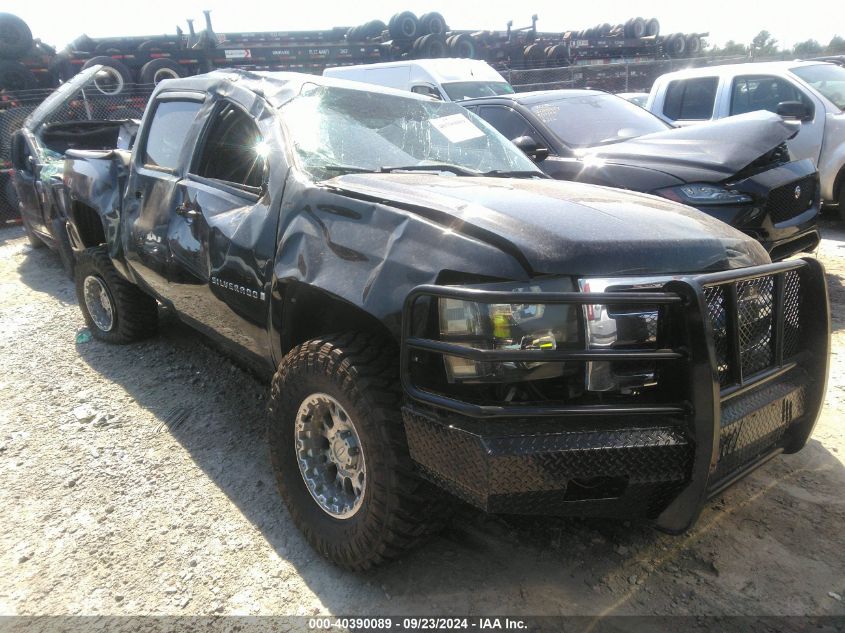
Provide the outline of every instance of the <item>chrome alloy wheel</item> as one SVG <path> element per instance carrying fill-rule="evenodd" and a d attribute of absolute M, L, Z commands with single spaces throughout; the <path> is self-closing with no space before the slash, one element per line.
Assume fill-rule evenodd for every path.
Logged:
<path fill-rule="evenodd" d="M 108 332 L 112 330 L 114 325 L 114 308 L 111 297 L 104 283 L 100 277 L 94 275 L 90 275 L 84 279 L 83 291 L 86 307 L 95 325 L 103 332 Z"/>
<path fill-rule="evenodd" d="M 364 496 L 366 481 L 366 468 L 364 455 L 357 432 L 352 420 L 336 399 L 326 393 L 314 393 L 304 399 L 297 412 L 295 423 L 295 449 L 300 472 L 310 493 L 322 510 L 333 517 L 343 519 L 350 518 L 360 509 Z"/>

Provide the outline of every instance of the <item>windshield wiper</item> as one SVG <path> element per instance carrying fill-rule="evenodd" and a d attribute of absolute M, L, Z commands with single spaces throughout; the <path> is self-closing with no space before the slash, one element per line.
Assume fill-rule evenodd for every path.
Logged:
<path fill-rule="evenodd" d="M 491 170 L 491 171 L 480 173 L 481 176 L 494 177 L 522 178 L 527 177 L 549 178 L 549 176 L 543 172 L 536 170 Z"/>
<path fill-rule="evenodd" d="M 400 171 L 447 171 L 462 176 L 482 176 L 480 172 L 458 165 L 446 163 L 435 163 L 431 164 L 421 164 L 405 166 L 382 166 L 376 171 L 379 173 L 390 173 Z"/>
<path fill-rule="evenodd" d="M 320 167 L 326 171 L 335 172 L 363 173 L 375 173 L 377 170 L 357 166 L 349 165 L 332 164 Z"/>

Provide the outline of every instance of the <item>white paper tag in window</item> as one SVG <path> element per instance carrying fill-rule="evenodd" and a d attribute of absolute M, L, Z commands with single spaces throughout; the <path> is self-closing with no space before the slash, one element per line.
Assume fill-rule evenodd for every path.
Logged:
<path fill-rule="evenodd" d="M 474 125 L 468 118 L 461 114 L 454 114 L 430 120 L 431 125 L 447 138 L 451 143 L 460 143 L 472 139 L 484 136 L 484 132 Z"/>

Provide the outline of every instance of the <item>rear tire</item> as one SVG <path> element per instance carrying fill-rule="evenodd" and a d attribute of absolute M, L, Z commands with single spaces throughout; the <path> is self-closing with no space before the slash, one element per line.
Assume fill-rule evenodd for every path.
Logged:
<path fill-rule="evenodd" d="M 379 336 L 358 333 L 329 336 L 311 340 L 289 351 L 273 378 L 268 435 L 272 463 L 280 493 L 294 522 L 315 550 L 337 565 L 353 570 L 367 569 L 395 558 L 431 533 L 433 525 L 442 524 L 444 497 L 416 475 L 407 445 L 400 408 L 401 394 L 398 384 L 398 353 Z M 350 420 L 355 433 L 345 430 L 337 431 L 337 416 L 326 416 L 326 410 L 342 413 L 340 420 Z M 354 490 L 346 487 L 346 476 L 363 468 L 364 474 Z M 351 467 L 337 457 L 348 454 L 358 456 Z M 345 442 L 351 441 L 358 452 L 347 452 Z M 338 450 L 338 437 L 355 437 L 341 442 Z"/>
<path fill-rule="evenodd" d="M 104 245 L 84 250 L 76 259 L 75 278 L 77 298 L 87 326 L 96 339 L 115 344 L 125 344 L 152 336 L 157 330 L 157 305 L 156 300 L 144 293 L 136 286 L 120 276 L 112 262 Z"/>

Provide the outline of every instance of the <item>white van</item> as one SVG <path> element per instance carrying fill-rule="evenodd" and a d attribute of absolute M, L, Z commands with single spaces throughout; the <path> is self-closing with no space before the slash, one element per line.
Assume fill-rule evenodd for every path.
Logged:
<path fill-rule="evenodd" d="M 833 64 L 814 61 L 781 61 L 713 66 L 679 71 L 663 75 L 655 81 L 645 107 L 653 113 L 675 125 L 683 126 L 722 118 L 756 110 L 766 110 L 777 113 L 798 127 L 798 134 L 787 142 L 792 159 L 811 158 L 819 170 L 822 200 L 826 206 L 838 206 L 840 216 L 845 221 L 845 68 Z"/>
<path fill-rule="evenodd" d="M 484 61 L 471 59 L 441 58 L 380 63 L 376 64 L 328 68 L 323 71 L 324 76 L 372 84 L 399 89 L 429 96 L 446 101 L 459 101 L 464 99 L 514 93 L 513 88 L 500 74 Z"/>

